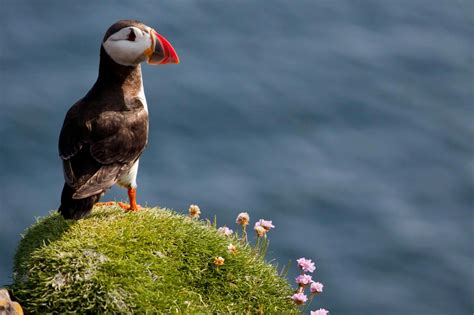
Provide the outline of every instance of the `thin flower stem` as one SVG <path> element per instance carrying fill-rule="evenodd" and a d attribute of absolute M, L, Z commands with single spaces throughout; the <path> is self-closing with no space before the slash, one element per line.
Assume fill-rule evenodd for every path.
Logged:
<path fill-rule="evenodd" d="M 242 236 L 243 234 L 242 238 L 244 243 L 247 243 L 248 242 L 247 238 L 246 225 L 242 225 Z"/>
<path fill-rule="evenodd" d="M 304 314 L 310 306 L 316 294 L 312 293 L 310 297 L 308 302 L 306 304 L 303 310 L 302 314 Z"/>
<path fill-rule="evenodd" d="M 261 256 L 264 258 L 266 255 L 267 250 L 269 246 L 269 241 L 266 234 L 265 234 L 263 239 L 261 251 Z"/>

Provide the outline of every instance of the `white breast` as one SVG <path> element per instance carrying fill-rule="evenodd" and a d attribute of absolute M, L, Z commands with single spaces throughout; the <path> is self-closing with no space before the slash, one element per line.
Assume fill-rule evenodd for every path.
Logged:
<path fill-rule="evenodd" d="M 148 112 L 148 109 L 145 95 L 143 83 L 143 80 L 141 80 L 141 84 L 140 89 L 137 96 L 135 97 L 137 98 L 141 101 L 143 105 L 146 112 Z"/>
<path fill-rule="evenodd" d="M 119 178 L 117 183 L 121 186 L 127 188 L 136 188 L 137 186 L 137 182 L 136 182 L 138 170 L 139 162 L 139 160 L 137 160 L 130 170 Z"/>

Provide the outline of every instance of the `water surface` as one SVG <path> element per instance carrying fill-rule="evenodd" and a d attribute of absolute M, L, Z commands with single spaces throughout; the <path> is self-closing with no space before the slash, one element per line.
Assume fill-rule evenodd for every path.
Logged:
<path fill-rule="evenodd" d="M 474 176 L 473 129 L 473 2 L 465 1 L 404 0 L 400 1 L 275 1 L 268 3 L 249 1 L 73 2 L 3 1 L 0 9 L 1 24 L 1 174 L 0 285 L 10 281 L 13 254 L 21 232 L 37 218 L 58 207 L 63 178 L 57 151 L 57 139 L 66 110 L 89 90 L 96 78 L 100 42 L 107 27 L 120 18 L 136 18 L 155 28 L 172 42 L 183 62 L 178 66 L 144 67 L 144 81 L 151 119 L 150 143 L 140 162 L 138 199 L 142 204 L 159 205 L 184 212 L 191 203 L 199 204 L 205 217 L 218 217 L 218 222 L 232 227 L 238 211 L 248 211 L 253 219 L 272 219 L 277 228 L 271 232 L 271 256 L 281 265 L 302 256 L 314 259 L 318 267 L 315 278 L 325 283 L 325 291 L 313 308 L 326 307 L 336 314 L 466 314 L 474 310 L 473 233 Z M 114 188 L 105 199 L 125 199 L 125 191 Z"/>

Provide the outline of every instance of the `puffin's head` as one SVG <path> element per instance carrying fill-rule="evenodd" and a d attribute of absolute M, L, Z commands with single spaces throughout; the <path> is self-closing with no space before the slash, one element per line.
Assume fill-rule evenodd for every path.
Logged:
<path fill-rule="evenodd" d="M 175 50 L 167 40 L 153 29 L 138 21 L 132 20 L 121 20 L 113 24 L 107 31 L 101 44 L 106 52 L 116 63 L 127 66 L 135 66 L 144 61 L 154 65 L 173 63 L 178 65 L 179 59 Z"/>

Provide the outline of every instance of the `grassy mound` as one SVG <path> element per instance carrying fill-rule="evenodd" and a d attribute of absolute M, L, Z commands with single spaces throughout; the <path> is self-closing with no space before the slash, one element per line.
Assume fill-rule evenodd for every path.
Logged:
<path fill-rule="evenodd" d="M 267 263 L 249 246 L 238 241 L 234 236 L 228 237 L 219 234 L 213 226 L 167 210 L 155 208 L 145 209 L 136 213 L 125 213 L 117 207 L 96 207 L 89 218 L 77 221 L 67 221 L 55 213 L 40 220 L 28 229 L 18 248 L 15 260 L 15 271 L 14 282 L 10 289 L 27 313 L 89 313 L 129 313 L 133 312 L 166 313 L 295 313 L 295 306 L 289 298 L 292 292 L 288 282 L 278 275 L 275 267 Z M 226 260 L 222 266 L 216 266 L 214 260 L 219 255 Z M 229 253 L 227 248 L 230 242 L 237 246 L 237 253 Z"/>

